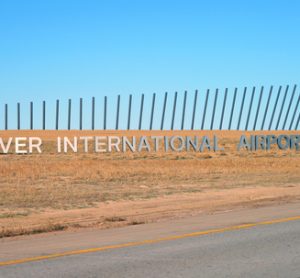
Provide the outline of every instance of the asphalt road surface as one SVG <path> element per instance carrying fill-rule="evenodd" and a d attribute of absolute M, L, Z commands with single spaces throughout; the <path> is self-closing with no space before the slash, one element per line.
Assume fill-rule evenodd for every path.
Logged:
<path fill-rule="evenodd" d="M 201 277 L 300 277 L 300 220 L 295 220 L 282 223 L 255 226 L 248 229 L 242 229 L 204 235 L 164 241 L 154 243 L 84 254 L 6 266 L 0 267 L 0 277 L 23 277 L 111 277 Z"/>

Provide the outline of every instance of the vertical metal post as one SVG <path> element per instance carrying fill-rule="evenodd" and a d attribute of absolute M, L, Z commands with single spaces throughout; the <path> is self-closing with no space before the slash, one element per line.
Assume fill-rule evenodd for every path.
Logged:
<path fill-rule="evenodd" d="M 71 128 L 71 99 L 69 99 L 68 102 L 68 130 L 72 129 Z"/>
<path fill-rule="evenodd" d="M 30 102 L 30 129 L 33 130 L 33 102 Z"/>
<path fill-rule="evenodd" d="M 295 126 L 295 130 L 298 130 L 298 128 L 300 120 L 300 112 Z"/>
<path fill-rule="evenodd" d="M 244 105 L 245 99 L 247 88 L 246 86 L 244 89 L 242 102 L 241 104 L 239 116 L 237 128 L 238 131 L 240 128 L 240 126 L 242 115 Z"/>
<path fill-rule="evenodd" d="M 209 95 L 210 90 L 208 89 L 207 88 L 206 97 L 205 103 L 204 106 L 203 115 L 201 129 L 202 131 L 204 128 L 205 121 L 207 108 Z"/>
<path fill-rule="evenodd" d="M 300 102 L 300 95 L 299 95 L 295 108 L 293 114 L 289 127 L 289 130 L 293 129 L 292 128 L 293 123 L 297 112 L 298 111 L 298 107 Z"/>
<path fill-rule="evenodd" d="M 20 130 L 20 112 L 21 114 L 20 109 L 20 103 L 17 103 L 17 129 Z"/>
<path fill-rule="evenodd" d="M 173 112 L 172 116 L 171 129 L 172 131 L 174 128 L 174 124 L 176 111 L 177 97 L 177 92 L 175 92 L 173 106 Z"/>
<path fill-rule="evenodd" d="M 43 130 L 47 129 L 46 128 L 46 103 L 47 102 L 43 101 Z"/>
<path fill-rule="evenodd" d="M 150 130 L 152 130 L 153 124 L 154 111 L 155 107 L 155 101 L 156 95 L 157 94 L 153 93 L 152 104 L 151 112 L 150 121 Z"/>
<path fill-rule="evenodd" d="M 120 103 L 120 95 L 118 95 L 117 100 L 117 104 L 116 119 L 116 130 L 120 129 L 119 128 L 119 117 Z"/>
<path fill-rule="evenodd" d="M 142 94 L 141 99 L 140 111 L 139 124 L 139 130 L 141 130 L 142 126 L 142 117 L 143 113 L 144 99 L 144 94 Z"/>
<path fill-rule="evenodd" d="M 162 114 L 161 125 L 161 130 L 163 130 L 164 123 L 165 113 L 166 106 L 167 100 L 167 93 L 168 95 L 167 91 L 165 94 L 163 108 Z"/>
<path fill-rule="evenodd" d="M 210 130 L 213 130 L 214 120 L 215 116 L 215 112 L 217 103 L 218 93 L 218 89 L 216 89 L 214 103 L 212 115 Z"/>
<path fill-rule="evenodd" d="M 225 111 L 226 104 L 228 91 L 228 87 L 227 89 L 226 87 L 225 92 L 223 103 L 223 106 L 222 111 L 220 124 L 219 129 L 222 130 L 223 122 L 224 115 Z"/>
<path fill-rule="evenodd" d="M 103 125 L 103 129 L 106 130 L 107 118 L 107 96 L 105 96 L 104 99 L 104 112 Z"/>
<path fill-rule="evenodd" d="M 8 130 L 8 104 L 5 104 L 5 130 Z"/>
<path fill-rule="evenodd" d="M 194 128 L 195 115 L 196 111 L 197 100 L 198 94 L 198 90 L 195 91 L 194 100 L 193 112 L 191 126 L 191 130 L 195 129 Z"/>
<path fill-rule="evenodd" d="M 79 129 L 82 130 L 82 125 L 83 121 L 82 116 L 83 118 L 83 100 L 84 99 L 80 98 L 80 102 L 79 113 Z"/>
<path fill-rule="evenodd" d="M 289 114 L 290 110 L 294 97 L 297 86 L 295 84 L 294 86 L 291 98 L 289 103 L 287 112 L 285 117 L 284 122 L 282 129 L 285 130 L 286 124 Z"/>
<path fill-rule="evenodd" d="M 56 130 L 58 130 L 59 126 L 59 100 L 56 100 Z"/>
<path fill-rule="evenodd" d="M 268 110 L 271 97 L 272 96 L 273 86 L 271 86 L 270 89 L 268 98 L 264 114 L 263 119 L 261 126 L 261 130 L 265 129 L 264 128 L 266 118 Z"/>
<path fill-rule="evenodd" d="M 188 91 L 185 91 L 184 96 L 183 106 L 182 117 L 181 130 L 185 129 L 184 128 L 185 114 L 186 106 L 187 92 Z"/>
<path fill-rule="evenodd" d="M 248 126 L 250 118 L 252 108 L 254 96 L 255 94 L 255 89 L 257 88 L 253 87 L 252 92 L 250 103 L 248 113 L 246 124 L 245 128 L 246 132 L 248 130 Z"/>
<path fill-rule="evenodd" d="M 264 89 L 263 85 L 261 88 L 259 99 L 256 113 L 255 118 L 254 124 L 253 126 L 253 130 L 256 130 L 256 128 L 258 117 L 261 104 L 262 97 Z"/>
<path fill-rule="evenodd" d="M 235 88 L 234 95 L 232 103 L 232 105 L 230 117 L 228 129 L 231 130 L 232 121 L 233 115 L 234 110 L 236 101 L 237 90 L 239 89 Z"/>
<path fill-rule="evenodd" d="M 132 96 L 130 93 L 129 98 L 129 104 L 128 113 L 128 117 L 127 130 L 130 130 L 131 114 L 131 110 L 132 100 Z"/>
<path fill-rule="evenodd" d="M 287 95 L 289 89 L 289 85 L 287 85 L 286 88 L 283 101 L 282 102 L 282 103 L 279 115 L 276 126 L 276 130 L 278 130 L 279 125 L 281 118 L 281 117 L 285 103 Z"/>
<path fill-rule="evenodd" d="M 92 97 L 92 117 L 91 122 L 92 120 L 92 124 L 91 126 L 93 131 L 95 128 L 95 97 Z"/>
<path fill-rule="evenodd" d="M 277 96 L 276 99 L 273 110 L 269 125 L 269 129 L 268 127 L 269 131 L 271 129 L 274 117 L 278 102 L 280 94 L 282 87 L 281 85 L 278 90 Z"/>

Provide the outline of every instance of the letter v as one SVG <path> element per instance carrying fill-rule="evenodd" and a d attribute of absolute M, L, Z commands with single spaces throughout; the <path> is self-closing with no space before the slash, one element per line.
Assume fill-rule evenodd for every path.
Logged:
<path fill-rule="evenodd" d="M 10 136 L 6 145 L 5 145 L 2 138 L 0 138 L 0 145 L 1 149 L 5 155 L 6 154 L 7 154 L 10 148 L 12 141 L 13 138 L 11 137 Z"/>

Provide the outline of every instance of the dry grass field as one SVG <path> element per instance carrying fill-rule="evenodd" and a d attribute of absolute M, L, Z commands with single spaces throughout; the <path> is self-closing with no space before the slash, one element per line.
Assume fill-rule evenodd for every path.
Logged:
<path fill-rule="evenodd" d="M 260 151 L 256 152 L 246 151 L 237 152 L 236 147 L 242 132 L 226 131 L 221 132 L 177 131 L 151 132 L 145 131 L 27 131 L 2 131 L 0 137 L 5 138 L 12 136 L 37 136 L 44 139 L 44 154 L 35 154 L 18 155 L 14 154 L 0 155 L 0 237 L 82 227 L 98 227 L 105 228 L 115 226 L 130 225 L 159 220 L 166 217 L 176 217 L 187 214 L 200 213 L 209 213 L 219 210 L 230 209 L 234 207 L 255 206 L 281 202 L 288 202 L 300 200 L 300 151 L 293 150 L 283 151 L 273 148 L 269 151 Z M 54 142 L 57 136 L 95 136 L 118 135 L 122 136 L 161 135 L 171 136 L 175 134 L 184 136 L 203 135 L 211 136 L 216 134 L 225 151 L 215 152 L 184 152 L 98 153 L 56 154 Z M 272 132 L 272 134 L 280 134 L 288 132 Z"/>

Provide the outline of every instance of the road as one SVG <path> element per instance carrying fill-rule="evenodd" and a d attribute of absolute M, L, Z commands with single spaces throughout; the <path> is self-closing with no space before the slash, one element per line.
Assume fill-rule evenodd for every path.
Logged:
<path fill-rule="evenodd" d="M 151 242 L 141 242 L 132 246 L 126 247 L 122 245 L 113 249 L 107 249 L 80 254 L 24 263 L 19 263 L 0 267 L 0 277 L 44 277 L 168 277 L 300 277 L 300 217 L 292 219 L 286 219 L 282 221 L 274 221 L 257 223 L 214 230 L 209 230 L 205 233 L 197 232 L 192 234 L 166 238 Z"/>

